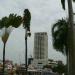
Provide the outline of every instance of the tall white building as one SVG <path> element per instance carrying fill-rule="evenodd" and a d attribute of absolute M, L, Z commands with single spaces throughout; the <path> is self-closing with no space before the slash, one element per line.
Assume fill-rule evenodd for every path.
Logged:
<path fill-rule="evenodd" d="M 39 33 L 35 33 L 34 38 L 34 63 L 35 67 L 42 68 L 44 64 L 45 66 L 48 62 L 48 36 L 46 32 L 37 32 Z"/>

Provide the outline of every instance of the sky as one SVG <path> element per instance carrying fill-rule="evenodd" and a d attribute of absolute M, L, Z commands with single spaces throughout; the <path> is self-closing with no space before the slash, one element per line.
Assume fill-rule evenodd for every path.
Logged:
<path fill-rule="evenodd" d="M 65 64 L 66 62 L 66 55 L 65 57 L 62 53 L 55 51 L 52 45 L 52 40 L 51 29 L 53 24 L 60 19 L 65 18 L 66 18 L 67 14 L 68 16 L 67 10 L 68 12 L 67 8 L 67 4 L 66 3 L 66 8 L 65 12 L 62 8 L 60 0 L 0 0 L 0 19 L 5 16 L 7 16 L 11 13 L 13 13 L 23 16 L 23 12 L 25 8 L 26 10 L 26 8 L 30 10 L 31 14 L 31 35 L 32 33 L 31 37 L 28 37 L 28 57 L 33 56 L 34 44 L 34 33 L 37 32 L 47 32 L 48 36 L 48 58 L 56 60 L 62 60 Z M 24 63 L 25 59 L 24 56 L 25 58 L 24 54 L 25 56 L 25 43 L 24 39 L 25 35 L 25 31 L 22 26 L 22 25 L 18 28 L 14 28 L 10 35 L 6 45 L 6 59 L 8 59 L 12 60 L 16 63 Z M 3 43 L 0 37 L 0 59 L 2 59 Z"/>

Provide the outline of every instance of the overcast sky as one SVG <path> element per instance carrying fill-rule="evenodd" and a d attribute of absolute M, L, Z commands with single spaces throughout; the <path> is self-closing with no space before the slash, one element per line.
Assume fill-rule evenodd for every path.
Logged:
<path fill-rule="evenodd" d="M 48 58 L 50 58 L 56 60 L 60 60 L 64 61 L 65 64 L 66 60 L 66 57 L 61 54 L 62 53 L 57 52 L 53 49 L 52 42 L 52 37 L 51 32 L 52 24 L 56 22 L 57 20 L 63 18 L 61 17 L 65 18 L 67 15 L 67 4 L 66 6 L 66 10 L 64 11 L 61 6 L 60 0 L 0 0 L 0 18 L 5 17 L 3 16 L 8 16 L 10 13 L 14 13 L 23 16 L 23 13 L 24 9 L 28 8 L 30 10 L 32 18 L 31 19 L 31 32 L 32 34 L 30 38 L 28 38 L 28 56 L 29 58 L 32 54 L 33 57 L 34 43 L 34 33 L 37 32 L 47 32 L 48 34 Z M 6 48 L 6 59 L 10 59 L 14 61 L 15 62 L 19 62 L 23 63 L 25 58 L 24 59 L 25 49 L 25 44 L 24 37 L 25 33 L 24 33 L 25 31 L 22 26 L 17 29 L 14 29 L 10 35 L 10 36 L 7 43 Z M 2 59 L 2 52 L 3 44 L 0 38 L 0 59 Z"/>

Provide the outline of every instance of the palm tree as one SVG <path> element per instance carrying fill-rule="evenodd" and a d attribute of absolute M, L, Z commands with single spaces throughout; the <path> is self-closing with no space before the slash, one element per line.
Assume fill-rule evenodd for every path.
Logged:
<path fill-rule="evenodd" d="M 67 0 L 61 0 L 62 7 L 65 11 L 65 1 Z M 75 2 L 75 0 L 72 1 Z"/>
<path fill-rule="evenodd" d="M 6 31 L 5 25 L 7 25 L 7 21 L 8 17 L 3 17 L 0 21 L 0 29 L 3 30 L 1 29 L 5 28 L 5 32 L 2 37 L 3 45 L 4 43 L 3 52 L 3 75 L 4 75 L 5 63 L 5 49 L 6 43 L 8 39 L 9 35 Z"/>
<path fill-rule="evenodd" d="M 8 18 L 8 25 L 5 27 L 11 26 L 15 28 L 17 28 L 21 25 L 22 21 L 22 17 L 16 14 L 10 14 Z"/>
<path fill-rule="evenodd" d="M 30 29 L 30 24 L 31 18 L 31 14 L 28 9 L 25 9 L 24 11 L 23 22 L 23 26 L 25 30 L 25 43 L 26 47 L 24 48 L 26 48 L 25 55 L 25 63 L 26 71 L 26 75 L 27 75 L 27 37 L 30 36 L 31 36 Z M 29 32 L 29 33 L 28 34 L 28 32 Z"/>
<path fill-rule="evenodd" d="M 68 67 L 68 59 L 69 61 L 68 56 L 69 56 L 68 53 L 68 42 L 67 44 L 68 39 L 67 41 L 68 35 L 67 37 L 68 31 L 68 21 L 63 19 L 61 20 L 59 20 L 53 25 L 52 30 L 52 34 L 53 42 L 53 46 L 56 50 L 57 51 L 62 52 L 65 56 L 66 54 L 67 60 L 67 69 Z"/>
<path fill-rule="evenodd" d="M 67 36 L 68 26 L 68 22 L 66 20 L 62 19 L 63 20 L 58 20 L 54 25 L 53 23 L 52 32 L 53 42 L 53 46 L 56 50 L 61 52 L 65 55 L 67 55 L 67 47 L 66 49 L 67 43 Z"/>
<path fill-rule="evenodd" d="M 3 75 L 4 75 L 5 65 L 5 51 L 6 43 L 8 39 L 9 35 L 9 33 L 7 29 L 11 26 L 15 27 L 15 28 L 19 26 L 20 26 L 20 25 L 22 21 L 22 20 L 21 16 L 13 15 L 15 14 L 10 14 L 9 17 L 3 17 L 0 21 L 0 29 L 5 28 L 5 32 L 2 37 L 3 45 L 4 43 L 3 52 Z"/>
<path fill-rule="evenodd" d="M 68 31 L 68 41 L 69 39 L 68 44 L 68 49 L 69 53 L 68 51 L 69 55 L 68 53 L 69 57 L 69 70 L 68 73 L 69 71 L 68 75 L 74 75 L 75 73 L 74 69 L 75 71 L 75 48 L 74 44 L 75 46 L 74 38 L 75 38 L 74 34 L 74 30 L 73 27 L 74 29 L 73 17 L 73 13 L 72 0 L 68 0 L 67 0 L 68 4 L 68 11 L 69 19 L 69 23 L 68 28 L 69 26 Z M 65 7 L 65 0 L 61 0 L 62 6 Z M 74 2 L 75 0 L 73 0 Z M 70 35 L 70 36 L 69 37 L 69 35 Z"/>

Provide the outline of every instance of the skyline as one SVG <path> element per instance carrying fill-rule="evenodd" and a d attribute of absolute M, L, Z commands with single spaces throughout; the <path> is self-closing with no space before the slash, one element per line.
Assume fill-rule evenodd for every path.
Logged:
<path fill-rule="evenodd" d="M 23 0 L 10 0 L 4 1 L 6 0 L 0 0 L 0 8 L 1 12 L 0 17 L 1 18 L 5 16 L 7 16 L 11 13 L 14 13 L 23 16 L 23 13 L 24 9 L 28 8 L 30 10 L 31 14 L 31 35 L 32 33 L 31 37 L 28 38 L 28 56 L 29 58 L 31 54 L 33 57 L 34 41 L 34 33 L 37 32 L 47 32 L 48 36 L 48 58 L 57 59 L 55 60 L 60 60 L 64 61 L 65 64 L 66 60 L 66 58 L 63 54 L 62 56 L 62 53 L 57 52 L 53 49 L 52 42 L 51 30 L 52 24 L 54 24 L 57 20 L 63 18 L 61 17 L 66 18 L 66 17 L 68 13 L 67 14 L 68 9 L 67 11 L 67 6 L 66 4 L 66 8 L 65 12 L 62 8 L 60 0 L 47 0 L 49 1 L 41 0 L 40 1 L 34 0 L 28 0 L 24 2 Z M 22 24 L 20 27 L 16 29 L 16 28 L 14 29 L 10 35 L 6 45 L 6 59 L 10 59 L 14 61 L 15 62 L 21 62 L 19 61 L 23 62 L 25 61 L 24 58 L 25 60 L 24 56 L 25 50 L 24 46 L 25 48 L 24 44 L 25 46 L 24 41 L 24 33 L 25 35 L 24 31 L 25 32 L 22 26 Z M 2 45 L 1 37 L 0 39 L 0 59 L 2 59 L 3 43 Z M 54 6 L 55 5 L 57 6 Z"/>

